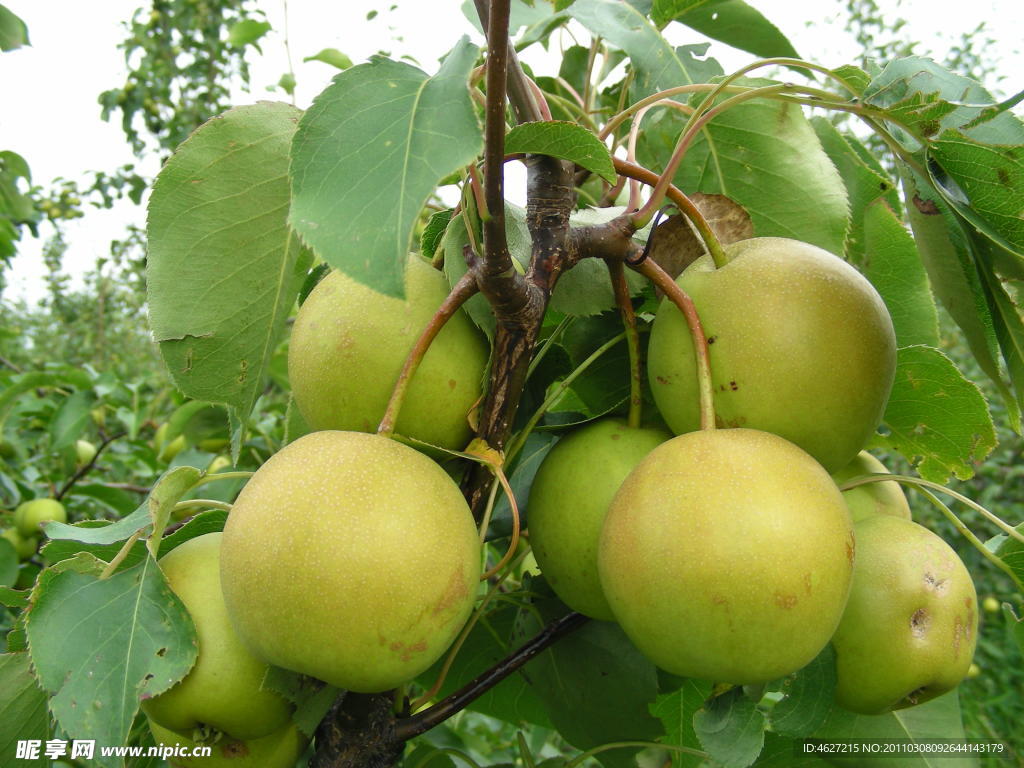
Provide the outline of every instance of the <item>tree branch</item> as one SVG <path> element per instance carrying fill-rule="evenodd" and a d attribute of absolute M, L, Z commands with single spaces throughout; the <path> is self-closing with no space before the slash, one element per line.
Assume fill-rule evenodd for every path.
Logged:
<path fill-rule="evenodd" d="M 541 112 L 535 101 L 526 77 L 513 46 L 507 39 L 506 32 L 507 59 L 508 63 L 507 72 L 507 83 L 508 97 L 513 109 L 517 123 L 529 122 L 542 120 Z M 489 30 L 489 22 L 490 14 L 487 0 L 473 0 L 483 29 Z"/>
<path fill-rule="evenodd" d="M 80 479 L 93 469 L 101 453 L 110 443 L 123 436 L 127 433 L 121 432 L 110 436 L 103 436 L 100 444 L 91 460 L 82 466 L 69 478 L 58 492 L 53 497 L 60 502 L 63 498 Z"/>
<path fill-rule="evenodd" d="M 520 668 L 559 639 L 577 629 L 589 620 L 586 616 L 572 611 L 546 627 L 537 635 L 510 655 L 457 691 L 431 707 L 415 715 L 396 721 L 394 729 L 395 738 L 404 741 L 421 734 L 434 727 L 464 708 L 481 695 Z"/>

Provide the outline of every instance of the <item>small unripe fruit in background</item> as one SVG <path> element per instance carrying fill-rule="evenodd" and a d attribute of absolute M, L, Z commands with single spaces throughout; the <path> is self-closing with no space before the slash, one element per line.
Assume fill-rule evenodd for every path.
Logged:
<path fill-rule="evenodd" d="M 67 523 L 67 514 L 63 505 L 55 499 L 43 498 L 25 502 L 18 506 L 14 514 L 14 523 L 22 537 L 31 537 L 40 534 L 40 524 L 52 521 Z"/>
<path fill-rule="evenodd" d="M 983 608 L 986 613 L 996 613 L 1000 611 L 1001 607 L 1000 601 L 993 596 L 989 595 L 984 598 L 983 603 Z"/>
<path fill-rule="evenodd" d="M 39 536 L 32 536 L 26 537 L 22 536 L 16 528 L 8 528 L 3 531 L 0 536 L 10 542 L 14 548 L 17 555 L 20 560 L 26 560 L 32 557 L 36 553 L 39 542 Z"/>
<path fill-rule="evenodd" d="M 75 446 L 76 458 L 79 466 L 83 466 L 89 463 L 95 458 L 97 451 L 96 446 L 87 440 L 77 440 Z"/>

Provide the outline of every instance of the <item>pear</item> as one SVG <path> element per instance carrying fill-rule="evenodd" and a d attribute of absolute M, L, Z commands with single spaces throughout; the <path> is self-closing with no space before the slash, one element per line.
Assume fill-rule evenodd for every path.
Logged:
<path fill-rule="evenodd" d="M 50 498 L 41 498 L 24 502 L 16 508 L 13 518 L 16 527 L 23 538 L 29 538 L 40 534 L 40 526 L 44 523 L 53 521 L 67 523 L 67 513 L 61 502 Z"/>
<path fill-rule="evenodd" d="M 383 296 L 338 271 L 328 275 L 313 290 L 299 309 L 292 331 L 288 357 L 289 377 L 295 401 L 310 429 L 373 432 L 382 418 L 394 384 L 411 348 L 448 293 L 448 285 L 443 275 L 417 256 L 410 256 L 405 270 L 406 299 Z M 483 375 L 489 357 L 486 343 L 467 315 L 459 311 L 448 321 L 432 343 L 410 383 L 396 426 L 397 433 L 449 449 L 462 449 L 472 436 L 467 416 L 481 396 Z"/>
<path fill-rule="evenodd" d="M 597 563 L 598 542 L 608 506 L 626 476 L 655 447 L 673 436 L 667 430 L 656 428 L 631 429 L 623 419 L 607 418 L 588 424 L 560 439 L 544 459 L 533 481 L 527 509 L 530 541 L 539 566 L 554 591 L 570 608 L 593 618 L 611 621 L 614 617 L 601 588 Z"/>
<path fill-rule="evenodd" d="M 323 431 L 303 436 L 276 454 L 254 474 L 233 505 L 225 527 L 221 555 L 221 579 L 229 615 L 237 631 L 257 656 L 272 664 L 319 678 L 333 685 L 358 692 L 379 692 L 409 681 L 432 665 L 450 645 L 472 611 L 479 579 L 481 551 L 474 519 L 459 489 L 445 471 L 424 454 L 386 437 L 355 432 Z"/>
<path fill-rule="evenodd" d="M 911 520 L 911 511 L 905 495 L 897 481 L 867 483 L 842 492 L 855 524 L 870 515 L 890 515 Z M 876 458 L 865 451 L 861 451 L 847 466 L 832 474 L 837 485 L 841 486 L 847 481 L 855 477 L 868 474 L 888 473 L 888 469 Z"/>
<path fill-rule="evenodd" d="M 604 593 L 620 626 L 643 654 L 664 670 L 676 675 L 736 684 L 760 684 L 786 675 L 808 664 L 828 642 L 840 620 L 850 586 L 854 554 L 853 526 L 841 495 L 828 473 L 802 449 L 770 433 L 740 428 L 687 433 L 659 445 L 628 475 L 609 507 L 599 543 L 598 566 Z"/>
<path fill-rule="evenodd" d="M 830 472 L 843 468 L 860 451 L 881 420 L 894 378 L 897 345 L 891 319 L 880 296 L 866 279 L 840 258 L 816 246 L 785 238 L 765 237 L 739 241 L 724 247 L 728 263 L 718 269 L 707 255 L 690 265 L 676 281 L 694 300 L 708 340 L 716 411 L 720 426 L 752 428 L 776 433 L 806 450 Z M 662 301 L 650 337 L 648 373 L 655 403 L 671 429 L 678 434 L 699 428 L 699 400 L 693 344 L 683 316 L 671 301 Z"/>
<path fill-rule="evenodd" d="M 15 526 L 4 530 L 0 532 L 0 536 L 8 541 L 13 547 L 17 555 L 20 560 L 26 560 L 32 557 L 36 553 L 39 543 L 39 536 L 23 537 Z"/>
<path fill-rule="evenodd" d="M 282 728 L 290 719 L 290 708 L 287 702 L 275 692 L 260 688 L 268 668 L 267 664 L 253 656 L 239 638 L 228 619 L 220 584 L 220 559 L 221 533 L 210 533 L 186 541 L 160 559 L 160 566 L 171 588 L 184 604 L 195 624 L 198 640 L 198 656 L 195 665 L 186 677 L 166 692 L 143 702 L 142 709 L 151 721 L 171 730 L 187 734 L 200 727 L 211 727 L 240 739 L 260 738 Z"/>
<path fill-rule="evenodd" d="M 968 674 L 977 638 L 978 606 L 973 580 L 954 550 L 934 533 L 912 521 L 888 515 L 873 515 L 856 523 L 857 557 L 849 602 L 832 641 L 836 654 L 836 702 L 844 708 L 862 714 L 878 714 L 927 701 L 954 688 Z"/>
<path fill-rule="evenodd" d="M 276 731 L 258 739 L 241 740 L 226 734 L 211 745 L 212 751 L 208 757 L 196 757 L 192 751 L 200 745 L 187 736 L 166 728 L 150 719 L 148 724 L 156 744 L 179 753 L 169 752 L 165 757 L 171 768 L 293 768 L 305 749 L 308 741 L 294 724 L 288 723 Z"/>

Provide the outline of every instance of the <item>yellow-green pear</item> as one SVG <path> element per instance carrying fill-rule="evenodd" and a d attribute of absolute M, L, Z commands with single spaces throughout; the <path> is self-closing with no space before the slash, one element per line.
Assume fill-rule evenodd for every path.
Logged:
<path fill-rule="evenodd" d="M 885 481 L 865 484 L 843 491 L 843 496 L 855 523 L 869 516 L 882 514 L 911 519 L 911 511 L 905 495 L 897 481 Z M 888 469 L 876 458 L 865 451 L 861 451 L 848 465 L 832 474 L 837 485 L 841 486 L 847 481 L 858 476 L 872 474 L 889 473 Z"/>
<path fill-rule="evenodd" d="M 256 472 L 235 501 L 225 527 L 221 555 L 221 579 L 228 611 L 234 626 L 256 655 L 272 664 L 316 677 L 341 688 L 362 692 L 381 692 L 410 680 L 428 668 L 450 645 L 472 611 L 480 573 L 480 546 L 474 519 L 459 489 L 443 469 L 424 454 L 384 436 L 356 432 L 322 431 L 303 436 L 277 453 Z"/>
<path fill-rule="evenodd" d="M 836 702 L 846 709 L 863 714 L 877 714 L 921 703 L 953 689 L 968 673 L 977 639 L 978 605 L 972 578 L 953 549 L 934 533 L 912 521 L 887 515 L 874 515 L 856 523 L 857 557 L 849 601 L 832 642 L 836 653 Z"/>
<path fill-rule="evenodd" d="M 67 523 L 67 513 L 61 502 L 50 498 L 42 498 L 24 502 L 16 508 L 13 520 L 21 536 L 27 538 L 32 537 L 40 533 L 40 524 L 52 521 Z"/>
<path fill-rule="evenodd" d="M 708 339 L 716 412 L 720 426 L 758 429 L 778 434 L 801 447 L 832 472 L 842 468 L 861 450 L 881 420 L 895 375 L 896 343 L 891 319 L 880 296 L 866 279 L 842 259 L 816 246 L 787 238 L 765 237 L 734 242 L 724 248 L 728 263 L 717 269 L 708 255 L 690 265 L 676 281 L 694 301 Z M 650 386 L 660 413 L 677 435 L 699 428 L 699 399 L 693 343 L 682 314 L 671 301 L 663 301 L 653 325 L 648 353 Z"/>
<path fill-rule="evenodd" d="M 75 446 L 77 465 L 83 466 L 89 463 L 95 458 L 97 451 L 96 446 L 87 440 L 80 439 L 76 441 Z"/>
<path fill-rule="evenodd" d="M 172 768 L 293 768 L 305 749 L 308 741 L 293 723 L 288 723 L 273 733 L 257 739 L 241 740 L 227 734 L 211 745 L 212 753 L 206 757 L 195 756 L 193 750 L 200 745 L 188 736 L 166 728 L 149 719 L 148 724 L 156 745 L 164 747 L 163 756 Z"/>
<path fill-rule="evenodd" d="M 227 456 L 223 455 L 219 455 L 212 459 L 206 470 L 207 474 L 213 474 L 230 469 L 232 465 L 231 459 Z"/>
<path fill-rule="evenodd" d="M 186 439 L 184 434 L 180 434 L 165 444 L 160 450 L 158 454 L 158 461 L 165 463 L 170 463 L 187 445 Z"/>
<path fill-rule="evenodd" d="M 655 447 L 673 436 L 666 430 L 655 428 L 630 428 L 623 419 L 609 418 L 591 423 L 562 438 L 544 459 L 533 481 L 527 509 L 527 519 L 531 544 L 541 570 L 554 591 L 572 609 L 596 619 L 612 621 L 615 617 L 604 596 L 598 573 L 597 556 L 599 538 L 609 504 L 627 475 Z"/>
<path fill-rule="evenodd" d="M 28 559 L 34 555 L 38 548 L 39 540 L 38 536 L 23 537 L 19 532 L 17 528 L 13 527 L 4 530 L 0 536 L 10 542 L 14 548 L 17 555 L 20 560 L 24 560 Z"/>
<path fill-rule="evenodd" d="M 828 642 L 840 620 L 849 590 L 854 556 L 853 530 L 846 504 L 828 473 L 802 449 L 770 433 L 745 429 L 689 432 L 659 445 L 628 475 L 609 507 L 600 539 L 598 565 L 604 593 L 618 622 L 637 647 L 660 668 L 677 675 L 737 684 L 756 684 L 784 676 L 808 664 Z"/>
<path fill-rule="evenodd" d="M 280 729 L 290 720 L 290 708 L 287 702 L 275 692 L 260 688 L 268 667 L 265 662 L 256 658 L 241 641 L 228 618 L 220 583 L 220 561 L 221 533 L 210 533 L 186 541 L 160 559 L 160 566 L 171 588 L 184 604 L 195 624 L 198 641 L 198 656 L 195 665 L 185 678 L 167 691 L 142 703 L 143 710 L 150 720 L 166 728 L 187 734 L 202 726 L 211 727 L 240 739 L 260 738 Z"/>
<path fill-rule="evenodd" d="M 340 272 L 329 273 L 312 291 L 296 315 L 289 346 L 288 370 L 294 398 L 304 419 L 312 430 L 347 430 L 371 432 L 377 428 L 406 357 L 418 337 L 448 294 L 448 284 L 443 275 L 417 256 L 409 256 L 405 276 L 405 299 L 383 296 Z M 467 416 L 481 396 L 483 372 L 489 358 L 485 339 L 461 310 L 448 321 L 433 342 L 410 383 L 396 426 L 397 433 L 451 449 L 462 449 L 471 437 Z"/>

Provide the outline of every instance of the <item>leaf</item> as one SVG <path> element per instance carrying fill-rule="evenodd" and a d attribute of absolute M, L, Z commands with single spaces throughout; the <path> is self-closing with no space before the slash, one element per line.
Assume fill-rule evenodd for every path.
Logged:
<path fill-rule="evenodd" d="M 977 263 L 982 277 L 987 302 L 992 311 L 992 318 L 996 336 L 1011 381 L 1016 389 L 1018 402 L 1024 403 L 1024 322 L 1021 315 L 1021 308 L 1014 300 L 994 271 L 991 259 L 980 258 Z M 975 242 L 982 255 L 989 255 L 990 248 L 995 247 L 977 237 Z"/>
<path fill-rule="evenodd" d="M 9 540 L 0 537 L 0 587 L 12 587 L 15 583 L 17 579 L 19 567 L 19 559 L 15 548 Z"/>
<path fill-rule="evenodd" d="M 649 707 L 658 695 L 657 669 L 631 643 L 618 625 L 610 622 L 590 621 L 536 657 L 522 672 L 543 703 L 555 727 L 567 741 L 578 749 L 585 750 L 613 741 L 657 738 L 662 732 L 661 723 L 650 714 Z M 624 768 L 635 765 L 633 750 L 614 749 L 602 752 L 595 756 L 606 768 Z M 545 622 L 567 613 L 568 609 L 558 599 L 550 598 L 534 604 Z M 523 638 L 534 635 L 541 627 L 533 613 L 522 613 L 518 633 Z"/>
<path fill-rule="evenodd" d="M 662 740 L 665 744 L 699 750 L 701 745 L 693 726 L 694 715 L 701 708 L 711 692 L 713 686 L 705 681 L 686 679 L 681 687 L 672 693 L 659 695 L 656 700 L 650 707 L 651 714 L 660 719 L 666 733 Z M 676 768 L 695 768 L 701 765 L 703 758 L 689 753 L 672 751 L 672 765 Z"/>
<path fill-rule="evenodd" d="M 468 88 L 468 77 L 479 50 L 464 37 L 447 57 L 434 78 L 410 65 L 381 58 L 341 72 L 313 103 L 301 121 L 292 146 L 292 204 L 289 221 L 322 259 L 356 280 L 384 294 L 403 296 L 403 270 L 417 216 L 439 180 L 475 159 L 483 144 Z"/>
<path fill-rule="evenodd" d="M 69 524 L 50 522 L 43 526 L 44 532 L 50 539 L 68 539 L 95 544 L 112 544 L 126 539 L 149 526 L 153 526 L 157 542 L 170 515 L 171 509 L 195 484 L 205 474 L 200 470 L 190 467 L 177 467 L 166 472 L 154 485 L 147 500 L 128 516 L 103 527 L 88 527 L 78 524 Z"/>
<path fill-rule="evenodd" d="M 542 433 L 530 433 L 516 460 L 508 480 L 517 501 L 517 505 L 521 516 L 526 513 L 529 494 L 537 470 L 555 442 L 554 435 Z M 505 494 L 500 494 L 492 512 L 489 537 L 509 535 L 511 531 L 511 507 Z M 528 526 L 528 521 L 522 520 L 523 527 Z"/>
<path fill-rule="evenodd" d="M 13 403 L 20 395 L 35 389 L 67 385 L 80 389 L 87 389 L 91 388 L 91 382 L 87 373 L 81 370 L 61 369 L 63 370 L 34 372 L 19 374 L 8 379 L 3 389 L 0 393 L 0 425 L 6 417 L 7 413 Z"/>
<path fill-rule="evenodd" d="M 0 586 L 0 605 L 10 608 L 22 608 L 28 605 L 29 591 L 13 589 L 6 586 Z"/>
<path fill-rule="evenodd" d="M 997 343 L 993 320 L 972 253 L 970 240 L 953 212 L 927 181 L 906 166 L 900 166 L 907 213 L 922 262 L 928 274 L 932 290 L 961 330 L 971 351 L 982 370 L 996 385 L 1008 409 L 1011 423 L 1020 424 L 1020 407 L 1003 380 L 997 357 Z"/>
<path fill-rule="evenodd" d="M 882 421 L 890 432 L 883 442 L 917 465 L 917 470 L 924 479 L 945 483 L 951 474 L 962 480 L 973 477 L 975 463 L 983 460 L 996 444 L 995 432 L 984 398 L 976 385 L 964 378 L 951 360 L 938 350 L 924 346 L 911 346 L 899 350 L 894 384 Z"/>
<path fill-rule="evenodd" d="M 617 181 L 617 176 L 609 149 L 590 131 L 577 123 L 551 121 L 523 123 L 512 129 L 505 137 L 505 154 L 538 154 L 551 156 L 570 161 L 596 174 L 613 185 Z"/>
<path fill-rule="evenodd" d="M 763 714 L 757 707 L 756 703 L 744 695 L 742 688 L 734 687 L 725 693 L 711 699 L 694 717 L 694 729 L 702 745 L 714 761 L 727 768 L 744 768 L 752 764 L 760 753 L 764 743 L 766 722 Z"/>
<path fill-rule="evenodd" d="M 291 719 L 306 736 L 312 737 L 317 727 L 323 719 L 341 691 L 334 687 L 314 678 L 274 666 L 269 666 L 261 686 L 262 689 L 277 692 L 296 707 Z"/>
<path fill-rule="evenodd" d="M 430 217 L 420 237 L 420 248 L 424 258 L 433 259 L 437 251 L 442 245 L 444 235 L 453 213 L 453 208 L 433 213 Z"/>
<path fill-rule="evenodd" d="M 253 45 L 259 50 L 257 43 L 272 27 L 270 23 L 253 19 L 242 19 L 231 26 L 228 31 L 228 44 L 235 47 L 242 48 L 248 45 Z"/>
<path fill-rule="evenodd" d="M 118 516 L 129 514 L 137 508 L 137 496 L 122 489 L 108 486 L 101 483 L 87 483 L 83 484 L 75 484 L 69 492 L 70 497 L 89 498 L 99 503 L 112 511 Z"/>
<path fill-rule="evenodd" d="M 76 541 L 69 539 L 48 540 L 41 550 L 41 554 L 48 563 L 56 563 L 73 558 L 80 552 L 88 553 L 94 557 L 108 563 L 120 552 L 123 546 L 123 542 L 117 542 L 110 544 L 96 544 Z M 125 556 L 123 561 L 119 566 L 120 570 L 132 567 L 140 563 L 146 556 L 146 546 L 141 542 L 135 542 Z M 84 521 L 76 525 L 85 528 L 103 528 L 110 524 L 105 521 Z"/>
<path fill-rule="evenodd" d="M 1024 654 L 1024 619 L 1018 618 L 1009 604 L 1003 603 L 1003 615 L 1006 622 L 1011 629 L 1011 635 L 1013 636 L 1020 651 Z"/>
<path fill-rule="evenodd" d="M 14 14 L 4 6 L 0 4 L 0 51 L 7 52 L 14 50 L 23 46 L 30 45 L 27 27 L 23 20 Z"/>
<path fill-rule="evenodd" d="M 799 58 L 799 54 L 783 33 L 757 10 L 741 0 L 710 0 L 704 2 L 689 0 L 661 0 L 654 3 L 653 14 L 654 21 L 660 27 L 673 20 L 688 26 L 706 36 L 762 58 L 775 57 L 788 57 Z"/>
<path fill-rule="evenodd" d="M 1004 534 L 999 534 L 986 542 L 986 547 L 1002 560 L 1015 574 L 1020 580 L 1024 582 L 1024 544 L 1019 541 Z M 1024 522 L 1016 527 L 1019 532 L 1024 533 Z"/>
<path fill-rule="evenodd" d="M 0 653 L 0 754 L 6 759 L 14 761 L 18 741 L 36 740 L 44 743 L 53 736 L 47 706 L 47 696 L 38 686 L 30 668 L 29 653 Z M 20 760 L 10 763 L 22 766 L 49 766 L 51 762 L 41 754 L 37 760 Z"/>
<path fill-rule="evenodd" d="M 757 236 L 782 236 L 808 242 L 836 254 L 842 254 L 849 224 L 849 208 L 845 185 L 798 105 L 763 99 L 741 103 L 716 116 L 696 138 L 673 181 L 683 190 L 724 195 L 747 210 Z M 647 122 L 638 146 L 638 160 L 654 170 L 661 171 L 669 161 L 684 123 L 676 110 L 657 114 Z M 764 85 L 771 81 L 743 80 L 745 85 Z"/>
<path fill-rule="evenodd" d="M 104 744 L 126 744 L 141 699 L 162 693 L 186 675 L 197 658 L 197 638 L 189 614 L 169 586 L 152 558 L 103 580 L 96 577 L 105 564 L 83 553 L 65 570 L 48 569 L 39 576 L 34 603 L 28 615 L 27 630 L 32 663 L 43 688 L 51 694 L 50 707 L 62 729 L 72 738 L 90 738 Z"/>
<path fill-rule="evenodd" d="M 891 316 L 899 347 L 918 345 L 938 346 L 939 336 L 937 311 L 925 271 L 921 263 L 915 243 L 901 221 L 883 200 L 877 200 L 866 208 L 863 214 L 863 225 L 865 256 L 864 273 L 880 293 Z"/>
<path fill-rule="evenodd" d="M 94 400 L 91 392 L 79 390 L 72 393 L 64 399 L 54 416 L 50 429 L 52 450 L 57 450 L 74 445 L 81 435 L 90 417 L 90 411 L 93 406 Z"/>
<path fill-rule="evenodd" d="M 770 716 L 772 730 L 782 735 L 799 738 L 809 736 L 824 724 L 833 707 L 836 678 L 834 649 L 828 644 L 820 654 L 805 667 L 787 679 L 782 689 L 787 696 L 772 708 Z"/>
<path fill-rule="evenodd" d="M 263 375 L 297 293 L 295 274 L 300 245 L 288 228 L 286 220 L 289 202 L 288 147 L 300 111 L 286 104 L 263 102 L 251 106 L 237 107 L 205 123 L 180 146 L 158 175 L 149 201 L 147 279 L 151 328 L 174 382 L 189 398 L 228 404 L 247 414 L 260 391 Z"/>
<path fill-rule="evenodd" d="M 316 54 L 303 59 L 304 62 L 319 61 L 333 66 L 342 71 L 347 69 L 353 66 L 351 59 L 346 55 L 337 49 L 333 48 L 324 48 Z"/>
<path fill-rule="evenodd" d="M 824 726 L 814 734 L 814 738 L 829 741 L 876 740 L 890 743 L 897 740 L 919 742 L 930 739 L 964 739 L 957 689 L 922 704 L 883 715 L 874 716 L 858 715 L 835 707 Z M 871 768 L 966 768 L 977 765 L 974 757 L 959 757 L 954 754 L 939 753 L 933 756 L 926 752 L 920 756 L 901 753 L 897 755 L 872 755 L 870 762 Z M 866 763 L 861 755 L 845 759 L 834 759 L 834 764 L 859 767 Z"/>
<path fill-rule="evenodd" d="M 489 610 L 471 631 L 456 657 L 437 697 L 442 698 L 454 692 L 503 659 L 518 647 L 525 638 L 514 636 L 517 612 L 516 604 L 504 602 Z M 522 674 L 517 673 L 509 676 L 494 687 L 489 689 L 469 705 L 469 709 L 512 723 L 527 722 L 546 728 L 553 727 L 543 704 Z M 437 678 L 445 656 L 417 679 L 424 687 L 429 688 Z"/>

